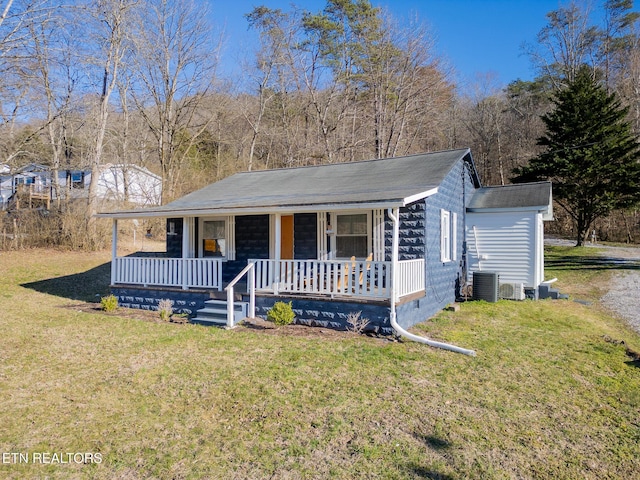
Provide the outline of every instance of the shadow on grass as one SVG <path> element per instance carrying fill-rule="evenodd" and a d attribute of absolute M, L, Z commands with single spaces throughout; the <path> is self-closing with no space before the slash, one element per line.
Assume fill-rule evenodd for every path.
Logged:
<path fill-rule="evenodd" d="M 70 299 L 91 302 L 99 301 L 102 296 L 109 294 L 111 262 L 108 262 L 85 272 L 32 282 L 21 284 L 22 287 L 28 288 L 39 292 Z"/>
<path fill-rule="evenodd" d="M 441 473 L 418 466 L 415 466 L 410 469 L 413 477 L 422 479 L 435 480 L 453 480 L 454 478 L 458 478 L 447 474 Z"/>
<path fill-rule="evenodd" d="M 406 467 L 411 476 L 411 477 L 432 480 L 453 480 L 454 477 L 448 474 L 437 471 L 437 469 L 428 467 L 412 462 Z M 442 453 L 453 446 L 449 441 L 433 435 L 425 435 L 415 433 L 414 437 L 431 449 Z"/>
<path fill-rule="evenodd" d="M 439 451 L 447 449 L 453 445 L 451 443 L 445 440 L 435 436 L 431 435 L 416 435 L 416 438 L 424 443 L 428 447 L 434 450 Z"/>
<path fill-rule="evenodd" d="M 640 368 L 640 360 L 631 360 L 633 361 L 628 361 L 624 363 L 632 367 Z"/>
<path fill-rule="evenodd" d="M 547 254 L 545 260 L 545 268 L 560 270 L 640 270 L 640 260 L 636 259 L 596 256 L 557 256 Z"/>

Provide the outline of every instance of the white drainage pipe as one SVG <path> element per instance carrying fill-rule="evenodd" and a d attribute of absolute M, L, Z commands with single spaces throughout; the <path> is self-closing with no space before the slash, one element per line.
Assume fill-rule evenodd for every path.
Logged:
<path fill-rule="evenodd" d="M 398 208 L 393 209 L 389 207 L 388 212 L 389 216 L 393 223 L 392 273 L 393 278 L 391 285 L 391 302 L 390 323 L 395 332 L 400 336 L 416 342 L 426 344 L 433 347 L 447 350 L 471 356 L 476 356 L 475 351 L 449 344 L 432 340 L 427 338 L 412 334 L 403 329 L 397 322 L 396 318 L 395 295 L 395 273 L 397 272 L 398 260 L 399 231 Z"/>

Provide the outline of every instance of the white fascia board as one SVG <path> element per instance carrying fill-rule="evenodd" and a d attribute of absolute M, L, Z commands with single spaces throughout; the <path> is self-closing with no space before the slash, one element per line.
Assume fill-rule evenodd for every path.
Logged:
<path fill-rule="evenodd" d="M 416 201 L 424 199 L 437 193 L 438 191 L 438 187 L 413 195 L 410 196 L 403 199 L 403 205 L 401 206 L 405 206 L 410 204 Z"/>
<path fill-rule="evenodd" d="M 498 213 L 521 212 L 536 212 L 540 213 L 548 211 L 548 206 L 528 206 L 526 207 L 516 207 L 494 208 L 467 208 L 467 213 Z"/>
<path fill-rule="evenodd" d="M 542 213 L 542 217 L 543 221 L 550 221 L 554 220 L 553 208 L 552 193 L 550 192 L 549 198 L 549 202 L 548 204 Z"/>
<path fill-rule="evenodd" d="M 280 213 L 284 214 L 301 213 L 310 213 L 326 211 L 334 212 L 347 210 L 351 211 L 381 209 L 403 206 L 402 200 L 395 201 L 335 204 L 297 205 L 273 207 L 220 208 L 218 209 L 204 208 L 165 210 L 136 210 L 116 212 L 101 212 L 94 216 L 101 218 L 125 219 L 144 218 L 194 217 L 202 216 L 243 215 L 250 215 Z"/>

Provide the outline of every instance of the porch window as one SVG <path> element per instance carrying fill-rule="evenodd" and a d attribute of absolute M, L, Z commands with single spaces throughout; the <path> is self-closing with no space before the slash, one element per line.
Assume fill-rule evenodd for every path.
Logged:
<path fill-rule="evenodd" d="M 202 223 L 202 257 L 227 257 L 226 232 L 226 220 L 204 220 Z"/>
<path fill-rule="evenodd" d="M 363 214 L 344 214 L 336 215 L 336 233 L 335 237 L 336 247 L 336 258 L 349 258 L 353 256 L 357 258 L 367 258 L 369 247 L 369 215 L 365 213 Z"/>

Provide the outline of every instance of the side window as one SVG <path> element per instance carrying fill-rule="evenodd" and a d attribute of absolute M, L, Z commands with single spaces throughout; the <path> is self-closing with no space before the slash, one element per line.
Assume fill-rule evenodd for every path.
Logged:
<path fill-rule="evenodd" d="M 441 262 L 448 262 L 452 260 L 451 216 L 451 212 L 445 210 L 441 210 L 440 221 L 440 229 L 441 237 L 440 241 L 441 253 Z"/>
<path fill-rule="evenodd" d="M 451 260 L 455 262 L 458 258 L 457 257 L 457 215 L 455 212 L 451 212 Z"/>
<path fill-rule="evenodd" d="M 69 171 L 67 173 L 67 179 L 68 185 L 72 188 L 77 189 L 83 189 L 85 186 L 84 180 L 85 182 L 84 172 L 78 171 L 75 172 Z"/>

